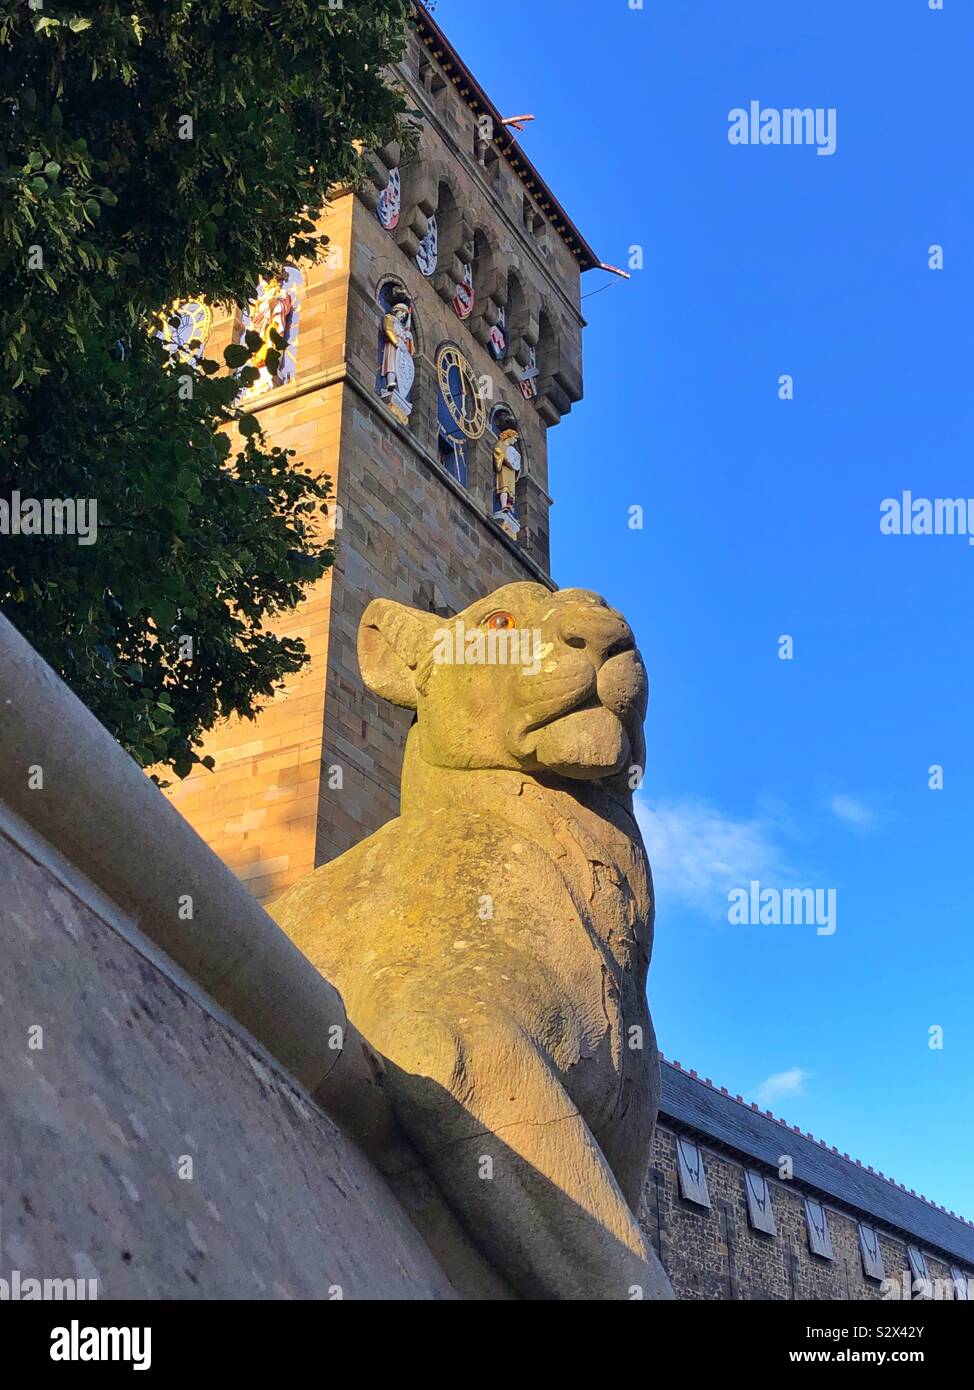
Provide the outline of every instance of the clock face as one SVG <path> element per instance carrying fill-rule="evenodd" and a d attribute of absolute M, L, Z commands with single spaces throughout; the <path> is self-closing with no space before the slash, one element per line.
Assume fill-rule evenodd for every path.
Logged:
<path fill-rule="evenodd" d="M 486 425 L 486 408 L 472 367 L 459 349 L 452 344 L 445 344 L 439 350 L 436 357 L 436 365 L 439 388 L 445 405 L 452 419 L 469 439 L 478 439 L 483 435 Z"/>
<path fill-rule="evenodd" d="M 163 310 L 157 318 L 156 334 L 162 341 L 168 352 L 184 362 L 189 362 L 200 357 L 209 334 L 212 320 L 212 313 L 208 306 L 196 301 L 181 302 L 175 300 L 167 309 Z M 194 349 L 188 345 L 195 340 L 200 345 Z M 179 321 L 175 327 L 170 320 L 177 316 Z"/>

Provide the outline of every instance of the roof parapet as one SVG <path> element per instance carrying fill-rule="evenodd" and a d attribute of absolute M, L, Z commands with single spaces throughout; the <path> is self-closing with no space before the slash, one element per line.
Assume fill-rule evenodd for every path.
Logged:
<path fill-rule="evenodd" d="M 666 1058 L 661 1050 L 659 1054 L 661 1062 L 710 1089 L 717 1090 L 719 1094 L 756 1113 L 761 1114 L 797 1134 L 827 1149 L 837 1156 L 880 1179 L 928 1206 L 950 1216 L 965 1225 L 974 1227 L 974 1220 L 969 1219 L 907 1187 L 902 1183 L 858 1159 L 852 1160 L 848 1153 L 840 1153 L 836 1146 L 829 1146 L 825 1140 L 818 1139 L 809 1131 L 803 1132 L 799 1125 L 792 1125 L 769 1110 L 762 1111 L 757 1102 L 745 1102 L 740 1094 L 732 1096 L 725 1086 L 714 1087 L 710 1078 L 701 1079 L 695 1070 L 684 1068 L 678 1060 Z"/>
<path fill-rule="evenodd" d="M 627 273 L 605 263 L 597 255 L 519 144 L 511 128 L 422 2 L 417 0 L 414 18 L 422 43 L 441 64 L 446 74 L 461 96 L 475 113 L 488 115 L 493 123 L 495 147 L 508 161 L 526 188 L 537 201 L 542 212 L 579 264 L 580 271 L 599 268 L 629 278 Z"/>

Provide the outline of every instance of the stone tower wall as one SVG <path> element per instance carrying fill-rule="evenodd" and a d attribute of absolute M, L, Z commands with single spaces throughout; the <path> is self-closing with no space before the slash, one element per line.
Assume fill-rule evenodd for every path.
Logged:
<path fill-rule="evenodd" d="M 311 660 L 253 722 L 233 717 L 209 733 L 204 750 L 215 758 L 216 771 L 196 770 L 192 776 L 167 788 L 169 797 L 207 843 L 262 901 L 314 868 L 320 759 L 332 590 L 331 576 L 325 575 L 296 610 L 273 627 L 282 634 L 303 639 Z M 348 280 L 347 251 L 340 266 L 315 266 L 307 274 L 302 296 L 296 380 L 259 400 L 256 409 L 270 441 L 296 450 L 301 462 L 317 472 L 337 477 L 341 435 Z M 323 229 L 338 249 L 348 248 L 353 198 L 338 199 L 323 221 Z M 220 359 L 224 347 L 240 334 L 239 315 L 216 315 L 206 354 Z"/>
<path fill-rule="evenodd" d="M 452 612 L 507 581 L 549 581 L 547 431 L 581 394 L 580 263 L 539 203 L 544 191 L 527 183 L 503 151 L 509 136 L 485 143 L 465 91 L 415 30 L 399 74 L 410 105 L 424 112 L 418 147 L 410 153 L 392 145 L 372 156 L 373 182 L 366 189 L 337 195 L 321 224 L 333 247 L 328 261 L 304 269 L 295 379 L 253 402 L 269 441 L 295 449 L 300 462 L 330 476 L 338 505 L 335 567 L 277 630 L 304 638 L 312 661 L 252 723 L 234 720 L 212 732 L 204 749 L 216 759 L 216 772 L 200 771 L 168 792 L 182 813 L 260 900 L 271 900 L 314 867 L 355 844 L 397 813 L 402 750 L 410 717 L 364 691 L 355 654 L 357 626 L 367 602 L 380 595 L 431 611 Z M 505 403 L 517 419 L 525 463 L 517 494 L 522 531 L 514 541 L 493 520 L 492 436 L 467 443 L 468 486 L 457 484 L 438 462 L 435 350 L 444 340 L 458 344 L 482 384 L 488 410 Z M 407 290 L 413 304 L 417 343 L 413 408 L 408 427 L 396 420 L 376 391 L 381 286 L 392 279 Z M 402 210 L 398 228 L 387 232 L 374 213 L 379 193 L 401 161 Z M 432 214 L 440 221 L 439 269 L 427 280 L 414 257 Z M 475 311 L 461 321 L 451 303 L 466 260 L 474 262 Z M 510 348 L 504 363 L 495 362 L 486 345 L 498 308 L 506 308 Z M 215 356 L 241 331 L 238 314 L 217 316 L 206 352 Z M 517 382 L 534 349 L 539 371 L 537 400 L 525 401 Z"/>

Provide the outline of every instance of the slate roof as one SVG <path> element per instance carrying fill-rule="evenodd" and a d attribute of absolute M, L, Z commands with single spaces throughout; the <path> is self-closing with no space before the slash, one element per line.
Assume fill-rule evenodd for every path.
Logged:
<path fill-rule="evenodd" d="M 795 1180 L 838 1207 L 843 1207 L 918 1244 L 974 1268 L 974 1224 L 844 1154 L 744 1100 L 682 1068 L 678 1062 L 662 1061 L 661 1122 L 695 1133 L 703 1144 L 750 1158 L 777 1171 L 782 1152 L 793 1156 Z"/>

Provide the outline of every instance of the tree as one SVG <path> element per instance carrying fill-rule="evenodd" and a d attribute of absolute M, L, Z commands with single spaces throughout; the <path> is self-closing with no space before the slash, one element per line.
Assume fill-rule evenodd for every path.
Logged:
<path fill-rule="evenodd" d="M 234 405 L 240 389 L 256 376 L 240 347 L 228 348 L 225 363 L 183 361 L 150 332 L 162 305 L 189 297 L 226 305 L 247 303 L 259 279 L 289 260 L 325 254 L 315 224 L 333 187 L 353 183 L 363 174 L 362 151 L 401 136 L 403 103 L 382 75 L 402 54 L 409 0 L 333 5 L 326 0 L 101 0 L 83 5 L 1 0 L 0 22 L 0 499 L 93 499 L 97 504 L 97 543 L 83 546 L 66 536 L 0 535 L 0 607 L 142 765 L 162 764 L 184 777 L 196 761 L 203 731 L 233 712 L 250 718 L 280 680 L 307 660 L 302 644 L 267 632 L 265 620 L 292 607 L 332 561 L 330 548 L 317 540 L 329 485 L 295 466 L 288 452 L 267 446 L 255 417 Z"/>

